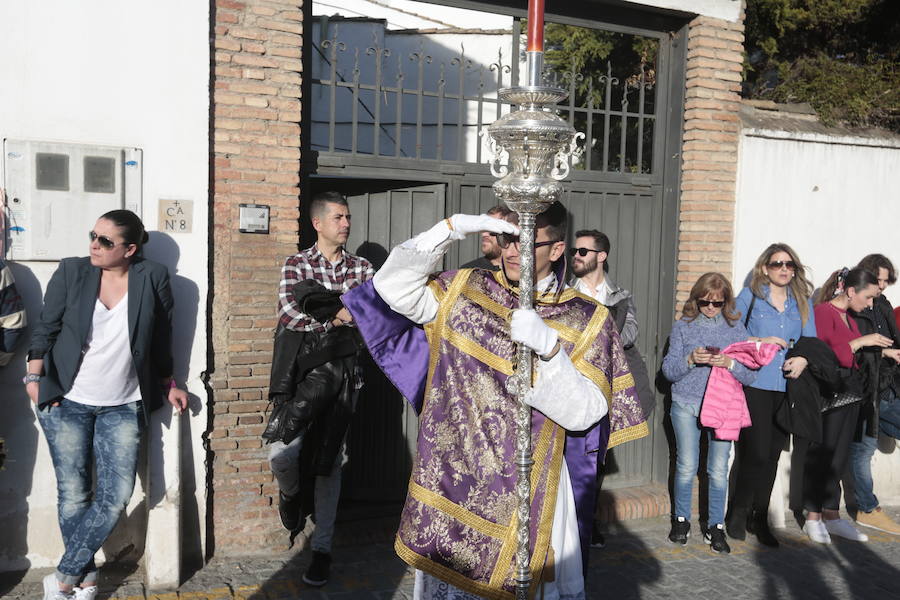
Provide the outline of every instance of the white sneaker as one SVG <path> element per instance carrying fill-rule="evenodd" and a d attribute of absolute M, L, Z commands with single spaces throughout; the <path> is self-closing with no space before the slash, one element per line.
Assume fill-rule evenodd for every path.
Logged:
<path fill-rule="evenodd" d="M 59 583 L 55 573 L 50 573 L 42 579 L 44 595 L 43 596 L 43 600 L 70 600 L 74 597 L 72 592 L 65 592 L 59 589 Z"/>
<path fill-rule="evenodd" d="M 98 589 L 96 585 L 85 587 L 76 587 L 73 589 L 74 595 L 74 600 L 94 600 L 98 592 Z"/>
<path fill-rule="evenodd" d="M 820 520 L 806 520 L 803 527 L 803 531 L 807 534 L 810 540 L 817 543 L 826 544 L 831 544 L 831 539 L 828 531 L 824 523 Z"/>
<path fill-rule="evenodd" d="M 865 542 L 869 539 L 867 535 L 859 531 L 850 523 L 846 519 L 824 520 L 825 527 L 830 534 L 845 538 L 854 541 Z"/>

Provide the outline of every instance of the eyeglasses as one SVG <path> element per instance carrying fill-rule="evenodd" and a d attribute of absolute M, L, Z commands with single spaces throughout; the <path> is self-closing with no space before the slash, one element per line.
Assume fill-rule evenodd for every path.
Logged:
<path fill-rule="evenodd" d="M 569 248 L 568 252 L 571 257 L 574 257 L 576 254 L 582 257 L 586 257 L 589 252 L 594 252 L 598 253 L 603 250 L 598 250 L 581 247 L 578 248 Z"/>
<path fill-rule="evenodd" d="M 492 234 L 496 239 L 497 243 L 500 248 L 505 249 L 507 248 L 512 244 L 520 245 L 520 237 L 511 234 L 503 233 L 494 233 Z M 534 248 L 536 249 L 540 247 L 554 244 L 559 242 L 562 240 L 549 240 L 551 241 L 534 242 Z"/>
<path fill-rule="evenodd" d="M 117 245 L 129 245 L 125 242 L 117 243 L 105 236 L 97 234 L 94 230 L 89 232 L 89 240 L 92 242 L 96 240 L 102 248 L 109 250 L 113 248 Z"/>
<path fill-rule="evenodd" d="M 797 267 L 797 263 L 791 260 L 787 261 L 775 261 L 769 262 L 766 266 L 770 269 L 775 270 L 779 270 L 786 267 L 789 270 L 794 271 Z"/>
<path fill-rule="evenodd" d="M 695 301 L 700 308 L 707 307 L 711 305 L 716 308 L 721 308 L 725 306 L 725 300 L 718 301 L 714 301 L 703 299 L 699 299 Z"/>

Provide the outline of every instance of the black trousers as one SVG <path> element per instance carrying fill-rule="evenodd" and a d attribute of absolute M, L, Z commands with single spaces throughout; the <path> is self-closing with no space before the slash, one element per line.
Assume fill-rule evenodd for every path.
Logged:
<path fill-rule="evenodd" d="M 860 406 L 857 402 L 822 414 L 823 428 L 823 438 L 821 443 L 809 443 L 804 467 L 803 484 L 804 509 L 813 512 L 820 512 L 824 509 L 829 510 L 839 510 L 841 495 L 840 481 L 847 466 L 850 446 L 857 423 Z"/>
<path fill-rule="evenodd" d="M 767 511 L 776 473 L 779 456 L 785 445 L 788 435 L 775 423 L 775 414 L 778 408 L 785 399 L 785 393 L 744 387 L 745 395 L 752 423 L 750 427 L 742 429 L 737 445 L 737 472 L 732 503 L 732 509 Z"/>

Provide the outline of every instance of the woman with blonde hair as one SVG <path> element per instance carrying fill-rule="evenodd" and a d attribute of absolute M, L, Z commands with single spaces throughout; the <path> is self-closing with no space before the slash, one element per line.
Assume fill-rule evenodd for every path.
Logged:
<path fill-rule="evenodd" d="M 780 347 L 773 360 L 758 371 L 755 381 L 744 389 L 752 425 L 742 430 L 737 446 L 736 482 L 729 515 L 726 521 L 727 531 L 732 538 L 743 540 L 749 530 L 764 545 L 778 547 L 779 543 L 768 527 L 768 508 L 775 477 L 778 459 L 787 439 L 787 433 L 776 424 L 775 417 L 778 408 L 785 400 L 786 378 L 798 378 L 806 367 L 806 360 L 800 356 L 785 360 L 786 350 L 801 336 L 816 337 L 816 325 L 810 298 L 813 287 L 796 252 L 785 243 L 774 243 L 765 249 L 754 265 L 749 286 L 742 290 L 736 300 L 737 309 L 744 315 L 743 321 L 752 340 L 775 344 Z"/>
<path fill-rule="evenodd" d="M 740 383 L 749 384 L 755 379 L 755 372 L 723 352 L 726 347 L 747 339 L 747 332 L 735 310 L 735 301 L 730 283 L 720 273 L 705 273 L 694 285 L 682 311 L 682 318 L 674 324 L 669 340 L 668 350 L 662 365 L 663 374 L 673 383 L 670 415 L 676 442 L 676 470 L 674 486 L 674 511 L 669 542 L 685 545 L 690 535 L 690 522 L 693 482 L 698 470 L 701 434 L 709 438 L 707 472 L 709 477 L 708 528 L 705 539 L 714 553 L 730 553 L 723 528 L 727 489 L 728 461 L 732 441 L 715 438 L 711 429 L 700 425 L 700 410 L 713 366 L 727 368 Z"/>

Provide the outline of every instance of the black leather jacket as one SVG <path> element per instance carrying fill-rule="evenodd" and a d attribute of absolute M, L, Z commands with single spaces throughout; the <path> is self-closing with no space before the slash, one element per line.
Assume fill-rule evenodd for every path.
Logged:
<path fill-rule="evenodd" d="M 289 443 L 302 432 L 306 432 L 302 462 L 309 464 L 316 475 L 327 475 L 331 471 L 353 413 L 355 392 L 354 378 L 360 351 L 364 346 L 358 331 L 352 327 L 336 327 L 325 333 L 295 331 L 278 326 L 275 336 L 269 396 L 273 406 L 263 438 L 269 443 L 278 440 Z M 332 316 L 340 309 L 339 294 L 307 285 L 316 295 L 317 302 L 329 295 L 333 296 Z M 300 298 L 295 288 L 295 298 Z"/>
<path fill-rule="evenodd" d="M 860 433 L 877 438 L 879 422 L 879 402 L 881 393 L 888 389 L 892 389 L 897 393 L 900 389 L 900 370 L 892 359 L 881 357 L 881 347 L 867 347 L 857 352 L 857 361 L 866 381 L 866 391 L 860 413 Z M 900 336 L 890 303 L 884 296 L 879 296 L 874 299 L 872 308 L 859 312 L 847 311 L 855 320 L 861 335 L 880 333 L 894 340 L 894 348 L 900 347 Z M 880 330 L 876 325 L 876 310 L 887 328 Z"/>

